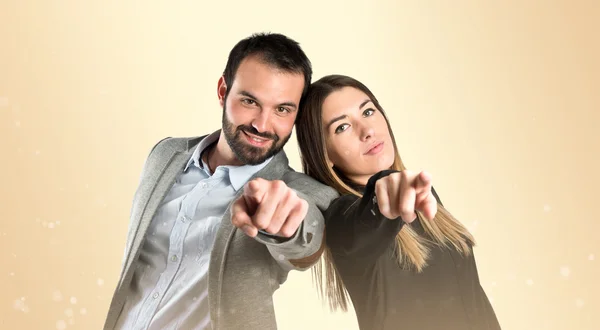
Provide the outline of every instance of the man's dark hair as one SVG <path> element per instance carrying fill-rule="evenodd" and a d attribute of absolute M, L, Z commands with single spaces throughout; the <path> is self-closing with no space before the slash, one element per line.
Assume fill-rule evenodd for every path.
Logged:
<path fill-rule="evenodd" d="M 303 74 L 305 81 L 301 99 L 302 100 L 306 94 L 312 78 L 312 68 L 311 63 L 306 55 L 297 42 L 281 34 L 271 33 L 256 33 L 238 42 L 230 52 L 226 66 L 223 74 L 227 89 L 225 97 L 229 94 L 230 87 L 232 86 L 237 71 L 242 61 L 249 56 L 256 55 L 266 64 L 286 72 L 297 73 Z"/>

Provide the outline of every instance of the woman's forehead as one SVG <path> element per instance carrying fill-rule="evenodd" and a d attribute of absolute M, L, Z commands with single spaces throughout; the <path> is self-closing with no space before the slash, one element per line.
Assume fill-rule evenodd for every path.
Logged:
<path fill-rule="evenodd" d="M 363 92 L 358 89 L 351 87 L 345 87 L 341 89 L 333 92 L 325 99 L 323 106 L 323 117 L 327 117 L 358 110 L 364 105 L 365 101 L 370 101 L 368 96 Z"/>

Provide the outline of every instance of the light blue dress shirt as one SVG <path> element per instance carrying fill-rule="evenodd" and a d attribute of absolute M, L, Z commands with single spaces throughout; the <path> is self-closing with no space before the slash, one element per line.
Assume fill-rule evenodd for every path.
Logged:
<path fill-rule="evenodd" d="M 253 166 L 219 166 L 211 174 L 208 167 L 201 159 L 202 152 L 219 139 L 220 130 L 213 133 L 202 140 L 157 211 L 148 229 L 148 233 L 139 257 L 135 264 L 135 272 L 129 288 L 129 296 L 117 324 L 117 329 L 142 329 L 147 330 L 186 329 L 210 329 L 210 314 L 208 302 L 208 267 L 213 243 L 221 221 L 231 221 L 222 217 L 238 190 L 242 188 L 251 176 L 267 165 L 271 158 L 259 165 Z"/>

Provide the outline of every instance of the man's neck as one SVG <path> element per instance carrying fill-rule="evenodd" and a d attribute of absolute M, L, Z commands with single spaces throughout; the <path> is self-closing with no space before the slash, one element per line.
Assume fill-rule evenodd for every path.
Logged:
<path fill-rule="evenodd" d="M 229 146 L 223 133 L 221 133 L 218 140 L 217 144 L 212 146 L 211 150 L 207 150 L 205 162 L 208 164 L 212 173 L 219 166 L 240 166 L 245 164 L 238 160 Z"/>

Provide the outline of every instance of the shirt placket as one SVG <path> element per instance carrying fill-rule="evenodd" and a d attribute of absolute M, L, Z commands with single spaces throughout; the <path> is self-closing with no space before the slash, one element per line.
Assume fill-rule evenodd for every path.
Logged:
<path fill-rule="evenodd" d="M 160 276 L 156 288 L 150 297 L 150 303 L 145 304 L 148 314 L 144 313 L 146 315 L 155 315 L 157 310 L 167 291 L 171 285 L 183 260 L 183 252 L 185 239 L 195 213 L 196 207 L 199 202 L 206 194 L 208 185 L 206 182 L 207 179 L 202 179 L 189 194 L 183 199 L 181 207 L 169 238 L 169 246 L 165 271 Z M 152 318 L 147 318 L 147 324 L 142 328 L 147 328 Z"/>

